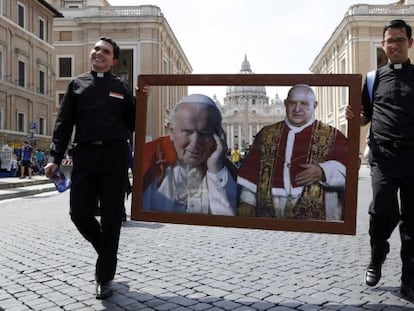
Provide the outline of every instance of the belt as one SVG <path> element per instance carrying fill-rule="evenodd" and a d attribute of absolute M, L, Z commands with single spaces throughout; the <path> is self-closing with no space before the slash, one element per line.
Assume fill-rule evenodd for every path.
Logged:
<path fill-rule="evenodd" d="M 96 145 L 104 145 L 104 141 L 92 141 L 85 144 Z"/>
<path fill-rule="evenodd" d="M 114 140 L 99 140 L 93 141 L 79 142 L 78 145 L 85 146 L 98 146 L 107 145 L 120 142 L 126 142 L 126 140 L 121 139 L 118 139 Z"/>
<path fill-rule="evenodd" d="M 414 141 L 402 141 L 397 140 L 393 141 L 389 141 L 378 143 L 378 145 L 386 147 L 399 148 L 410 147 L 414 147 Z"/>

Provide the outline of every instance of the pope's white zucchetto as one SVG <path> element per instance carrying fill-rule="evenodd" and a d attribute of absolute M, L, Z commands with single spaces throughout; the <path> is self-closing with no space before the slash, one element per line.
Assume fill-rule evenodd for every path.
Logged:
<path fill-rule="evenodd" d="M 179 101 L 177 103 L 174 110 L 176 110 L 176 107 L 180 105 L 181 104 L 188 103 L 192 103 L 205 105 L 211 107 L 215 109 L 218 115 L 219 119 L 219 123 L 221 123 L 221 113 L 214 100 L 207 96 L 202 94 L 192 94 L 183 98 Z"/>

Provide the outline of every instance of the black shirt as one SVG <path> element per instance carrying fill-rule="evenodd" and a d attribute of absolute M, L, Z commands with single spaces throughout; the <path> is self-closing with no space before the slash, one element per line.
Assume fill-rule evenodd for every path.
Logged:
<path fill-rule="evenodd" d="M 368 94 L 366 81 L 362 93 L 362 112 L 371 123 L 370 138 L 370 144 L 379 144 L 388 143 L 394 141 L 414 141 L 414 66 L 408 61 L 403 64 L 388 64 L 378 69 L 376 75 L 374 86 L 373 103 L 371 104 Z"/>
<path fill-rule="evenodd" d="M 127 140 L 134 130 L 135 110 L 135 104 L 130 90 L 127 84 L 122 80 L 110 72 L 100 74 L 93 71 L 83 74 L 73 79 L 69 84 L 62 101 L 61 106 L 55 125 L 53 136 L 53 142 L 51 148 L 51 154 L 54 158 L 54 163 L 59 164 L 63 157 L 75 126 L 75 133 L 74 142 L 82 144 L 97 141 L 107 142 L 121 140 Z"/>

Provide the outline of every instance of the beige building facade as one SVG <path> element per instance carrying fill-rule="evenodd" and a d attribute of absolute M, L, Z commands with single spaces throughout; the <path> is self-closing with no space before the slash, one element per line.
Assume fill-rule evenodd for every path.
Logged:
<path fill-rule="evenodd" d="M 192 73 L 192 68 L 186 56 L 160 8 L 153 5 L 129 6 L 111 6 L 107 0 L 49 0 L 64 16 L 64 18 L 56 19 L 53 34 L 53 46 L 55 47 L 56 77 L 55 104 L 51 122 L 54 124 L 61 99 L 71 78 L 90 70 L 89 54 L 97 40 L 101 37 L 110 37 L 117 42 L 121 50 L 121 57 L 118 64 L 112 70 L 128 82 L 133 91 L 137 85 L 139 74 L 188 74 Z M 169 110 L 180 98 L 187 94 L 187 86 L 174 86 L 172 87 L 152 87 L 148 102 L 148 108 L 146 138 L 150 139 L 165 135 L 165 129 L 164 125 Z M 137 122 L 142 122 L 145 116 L 139 116 Z"/>
<path fill-rule="evenodd" d="M 366 73 L 388 63 L 381 45 L 383 28 L 392 19 L 405 19 L 410 25 L 414 26 L 414 1 L 407 0 L 387 5 L 377 5 L 357 4 L 350 7 L 344 17 L 309 68 L 313 73 L 332 74 L 362 74 L 364 82 Z M 316 89 L 319 104 L 316 116 L 331 125 L 341 129 L 345 134 L 347 131 L 347 121 L 345 117 L 345 108 L 349 103 L 347 88 L 337 87 L 325 87 Z M 364 152 L 365 144 L 365 138 L 369 125 L 361 128 L 360 143 L 360 152 Z M 410 60 L 414 60 L 414 50 L 410 49 Z"/>
<path fill-rule="evenodd" d="M 51 118 L 53 113 L 54 97 L 55 70 L 54 65 L 54 48 L 52 44 L 52 35 L 54 19 L 62 16 L 60 12 L 44 0 L 0 0 L 0 145 L 7 145 L 13 148 L 19 148 L 24 140 L 30 140 L 36 148 L 47 148 L 50 143 Z"/>
<path fill-rule="evenodd" d="M 0 0 L 0 145 L 7 144 L 17 148 L 24 139 L 31 139 L 38 148 L 48 148 L 61 99 L 71 78 L 89 70 L 89 53 L 97 39 L 102 36 L 112 37 L 121 46 L 121 60 L 113 70 L 127 81 L 133 90 L 137 84 L 139 74 L 191 74 L 192 67 L 160 8 L 153 5 L 129 6 L 113 6 L 106 0 Z M 364 75 L 386 61 L 381 46 L 383 26 L 392 19 L 403 18 L 414 26 L 414 0 L 408 0 L 388 5 L 376 5 L 358 4 L 351 6 L 311 65 L 310 70 L 314 73 L 360 73 Z M 229 87 L 222 106 L 229 147 L 237 143 L 241 147 L 249 145 L 254 137 L 254 133 L 267 123 L 283 118 L 278 109 L 283 109 L 281 101 L 276 95 L 269 101 L 265 89 L 256 89 Z M 187 87 L 183 86 L 152 87 L 148 103 L 148 115 L 139 117 L 147 119 L 146 140 L 152 139 L 166 134 L 165 122 L 172 107 L 180 98 L 187 94 Z M 319 105 L 316 116 L 346 133 L 348 126 L 343 112 L 348 103 L 347 88 L 325 88 L 316 89 Z M 366 127 L 361 130 L 361 152 L 364 148 Z M 251 70 L 246 57 L 240 71 Z M 414 52 L 411 48 L 410 55 L 412 60 Z"/>

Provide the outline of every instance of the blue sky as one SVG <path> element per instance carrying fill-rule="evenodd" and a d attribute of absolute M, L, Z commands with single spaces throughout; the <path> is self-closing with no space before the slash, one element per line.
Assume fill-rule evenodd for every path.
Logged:
<path fill-rule="evenodd" d="M 150 4 L 159 6 L 181 45 L 193 68 L 193 73 L 197 74 L 222 73 L 238 73 L 246 54 L 254 73 L 309 73 L 309 67 L 324 45 L 343 18 L 348 8 L 355 4 L 362 3 L 383 5 L 397 2 L 392 0 L 364 0 L 360 1 L 348 0 L 284 0 L 152 0 L 148 1 L 130 0 L 107 0 L 113 5 L 137 5 Z M 267 92 L 272 99 L 275 94 Z M 195 88 L 189 91 L 199 91 Z M 208 88 L 204 93 L 209 93 Z M 222 95 L 218 94 L 219 100 Z"/>

